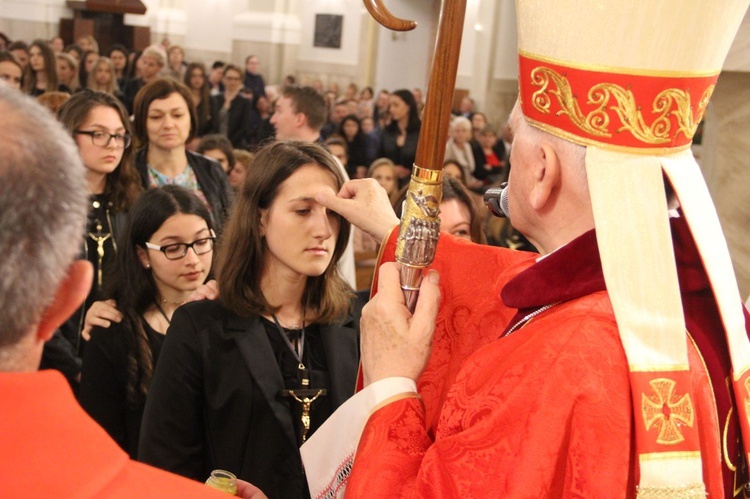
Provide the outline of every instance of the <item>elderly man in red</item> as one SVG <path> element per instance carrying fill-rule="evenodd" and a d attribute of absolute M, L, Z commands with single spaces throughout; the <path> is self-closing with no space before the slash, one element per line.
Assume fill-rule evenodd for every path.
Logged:
<path fill-rule="evenodd" d="M 395 263 L 381 266 L 377 293 L 362 315 L 362 359 L 365 389 L 339 410 L 346 421 L 333 416 L 302 452 L 314 497 L 332 496 L 344 490 L 351 497 L 701 497 L 734 497 L 747 482 L 746 458 L 739 435 L 749 442 L 750 354 L 747 311 L 742 307 L 724 239 L 711 201 L 689 146 L 749 1 L 722 0 L 709 6 L 695 1 L 633 2 L 563 0 L 518 2 L 520 97 L 510 121 L 515 135 L 507 205 L 512 222 L 540 251 L 542 257 L 474 246 L 442 237 L 413 315 L 404 307 Z M 320 200 L 375 236 L 385 236 L 393 217 L 358 211 L 376 195 L 368 185 L 352 183 L 336 198 Z M 392 260 L 397 236 L 389 235 L 380 260 Z M 349 433 L 358 445 L 341 443 Z"/>

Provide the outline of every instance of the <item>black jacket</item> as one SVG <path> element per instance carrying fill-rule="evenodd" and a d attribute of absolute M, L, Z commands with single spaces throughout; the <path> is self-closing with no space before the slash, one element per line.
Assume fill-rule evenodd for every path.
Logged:
<path fill-rule="evenodd" d="M 84 354 L 80 388 L 78 396 L 80 404 L 97 423 L 130 455 L 131 459 L 136 459 L 141 422 L 145 403 L 145 397 L 136 404 L 127 403 L 128 359 L 136 347 L 130 333 L 124 329 L 123 323 L 113 323 L 110 328 L 92 328 L 91 337 Z M 153 365 L 156 365 L 165 336 L 153 330 L 146 321 L 142 319 L 141 324 L 147 335 L 151 349 Z"/>
<path fill-rule="evenodd" d="M 261 125 L 261 119 L 250 100 L 239 95 L 232 100 L 228 112 L 228 122 L 227 137 L 235 149 L 247 149 L 258 142 L 258 132 Z M 224 105 L 225 99 L 223 94 L 211 96 L 212 133 L 220 133 L 220 111 Z"/>
<path fill-rule="evenodd" d="M 199 186 L 210 206 L 213 224 L 216 234 L 220 233 L 229 211 L 233 197 L 226 173 L 222 169 L 218 162 L 210 158 L 190 151 L 186 151 L 188 162 L 195 173 Z M 143 148 L 136 153 L 135 163 L 145 189 L 149 188 L 149 182 L 147 158 L 147 148 Z"/>
<path fill-rule="evenodd" d="M 61 372 L 67 379 L 74 391 L 78 389 L 78 380 L 81 370 L 82 362 L 81 358 L 83 349 L 85 343 L 81 336 L 85 314 L 93 302 L 102 298 L 101 291 L 97 289 L 96 278 L 94 278 L 93 284 L 84 304 L 80 307 L 63 323 L 50 340 L 44 345 L 39 369 L 55 369 Z M 126 223 L 126 212 L 114 212 L 108 203 L 104 208 L 108 227 L 111 232 L 113 241 L 120 242 Z M 83 240 L 80 257 L 91 262 L 97 268 L 96 260 L 98 256 L 90 253 L 86 238 Z M 104 274 L 105 284 L 111 277 L 112 268 L 116 259 L 113 253 L 109 259 L 111 267 L 107 267 Z M 90 216 L 87 226 L 87 233 L 97 231 Z"/>
<path fill-rule="evenodd" d="M 251 90 L 253 94 L 253 104 L 255 104 L 260 96 L 265 96 L 265 83 L 262 75 L 250 73 L 246 70 L 243 79 L 243 86 Z"/>
<path fill-rule="evenodd" d="M 270 498 L 301 498 L 308 494 L 291 413 L 278 393 L 284 389 L 284 381 L 267 333 L 259 317 L 242 318 L 228 311 L 216 300 L 185 304 L 175 312 L 159 359 L 145 408 L 139 448 L 139 459 L 160 468 L 203 481 L 217 468 L 230 471 L 259 487 Z M 334 410 L 354 394 L 358 363 L 358 333 L 359 313 L 358 309 L 340 323 L 319 326 L 328 365 L 331 389 L 329 395 Z"/>

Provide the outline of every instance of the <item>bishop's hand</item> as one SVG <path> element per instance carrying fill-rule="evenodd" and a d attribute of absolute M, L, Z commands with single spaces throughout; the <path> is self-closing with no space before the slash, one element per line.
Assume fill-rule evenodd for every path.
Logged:
<path fill-rule="evenodd" d="M 359 179 L 346 182 L 336 196 L 328 191 L 323 191 L 316 195 L 316 201 L 327 208 L 341 215 L 351 223 L 371 236 L 380 243 L 391 229 L 399 223 L 385 190 L 375 179 Z"/>
<path fill-rule="evenodd" d="M 411 314 L 405 305 L 404 296 L 399 283 L 400 265 L 393 263 L 385 263 L 380 267 L 378 281 L 378 291 L 374 298 L 364 307 L 361 320 L 362 342 L 362 364 L 365 386 L 388 377 L 406 377 L 417 381 L 429 359 L 440 297 L 438 273 L 434 270 L 428 271 L 421 283 L 419 296 L 414 313 Z"/>

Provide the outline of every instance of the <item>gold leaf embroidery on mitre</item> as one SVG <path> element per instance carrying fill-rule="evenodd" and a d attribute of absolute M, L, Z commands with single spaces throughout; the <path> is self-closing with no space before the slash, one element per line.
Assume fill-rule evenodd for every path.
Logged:
<path fill-rule="evenodd" d="M 674 393 L 676 384 L 674 380 L 666 378 L 658 378 L 649 382 L 654 394 L 650 398 L 643 392 L 642 397 L 642 414 L 646 430 L 656 428 L 659 432 L 656 442 L 665 445 L 672 445 L 677 444 L 685 440 L 680 429 L 680 423 L 692 428 L 694 420 L 694 411 L 689 393 L 679 397 Z"/>
<path fill-rule="evenodd" d="M 607 137 L 612 137 L 607 130 L 609 123 L 609 117 L 604 109 L 606 101 L 604 96 L 597 97 L 589 94 L 589 104 L 600 106 L 585 117 L 581 111 L 567 79 L 548 67 L 537 67 L 531 73 L 532 84 L 542 87 L 532 95 L 532 101 L 535 108 L 542 113 L 548 114 L 551 102 L 548 93 L 556 97 L 562 109 L 555 116 L 568 115 L 572 122 L 581 129 L 592 135 Z M 548 89 L 551 79 L 555 85 L 556 89 Z"/>
<path fill-rule="evenodd" d="M 532 94 L 532 104 L 540 113 L 549 114 L 551 105 L 550 95 L 555 97 L 561 108 L 555 115 L 567 115 L 578 128 L 591 135 L 602 137 L 611 137 L 609 109 L 616 113 L 622 125 L 616 132 L 629 131 L 636 139 L 649 144 L 664 144 L 670 142 L 671 116 L 674 115 L 678 126 L 674 136 L 682 132 L 688 139 L 692 139 L 702 118 L 715 85 L 707 88 L 698 104 L 697 114 L 693 115 L 690 95 L 688 91 L 673 88 L 664 90 L 656 96 L 652 105 L 653 113 L 658 115 L 650 127 L 645 121 L 632 91 L 614 83 L 601 83 L 592 87 L 587 94 L 587 103 L 595 108 L 586 115 L 582 112 L 568 80 L 566 77 L 549 68 L 541 66 L 531 71 L 531 83 L 541 88 Z M 606 107 L 614 96 L 616 104 Z"/>
<path fill-rule="evenodd" d="M 619 132 L 626 130 L 630 131 L 635 137 L 643 142 L 651 144 L 659 144 L 669 142 L 667 135 L 670 126 L 669 119 L 664 117 L 670 109 L 662 110 L 662 115 L 655 120 L 651 128 L 645 122 L 631 90 L 627 89 L 615 84 L 607 83 L 603 83 L 593 86 L 590 92 L 600 92 L 607 96 L 605 102 L 608 102 L 610 94 L 614 96 L 617 102 L 617 106 L 610 106 L 618 115 L 623 125 L 616 131 Z M 666 127 L 664 124 L 663 119 L 666 119 Z"/>

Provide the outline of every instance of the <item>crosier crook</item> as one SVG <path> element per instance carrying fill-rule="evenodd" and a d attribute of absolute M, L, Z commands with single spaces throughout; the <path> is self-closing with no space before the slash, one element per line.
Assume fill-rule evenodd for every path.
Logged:
<path fill-rule="evenodd" d="M 413 312 L 415 307 L 423 272 L 433 261 L 440 231 L 439 205 L 442 198 L 442 168 L 449 125 L 467 0 L 442 0 L 440 15 L 422 123 L 413 170 L 400 223 L 396 254 L 396 260 L 402 265 L 401 276 L 401 287 L 404 293 L 406 306 Z M 407 31 L 416 28 L 416 22 L 397 18 L 390 13 L 380 0 L 364 0 L 365 6 L 372 16 L 384 27 L 397 31 Z"/>

